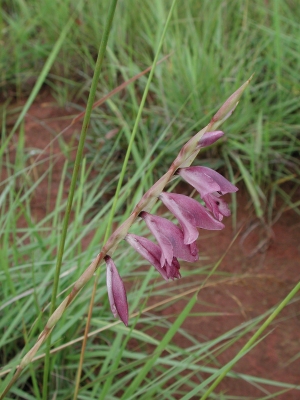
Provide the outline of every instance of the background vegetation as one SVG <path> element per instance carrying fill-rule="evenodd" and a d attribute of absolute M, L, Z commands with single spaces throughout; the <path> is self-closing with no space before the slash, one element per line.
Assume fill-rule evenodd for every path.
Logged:
<path fill-rule="evenodd" d="M 224 100 L 254 72 L 255 76 L 236 112 L 223 126 L 227 136 L 221 143 L 206 151 L 204 162 L 226 172 L 235 183 L 247 190 L 257 216 L 269 225 L 289 207 L 299 214 L 300 202 L 296 195 L 299 184 L 299 98 L 300 36 L 299 29 L 300 9 L 297 1 L 177 1 L 160 56 L 171 56 L 157 67 L 140 123 L 125 182 L 118 200 L 115 222 L 119 223 L 128 215 L 139 198 L 167 168 L 185 141 L 204 126 Z M 69 145 L 61 137 L 60 145 L 66 159 L 55 207 L 42 220 L 36 221 L 31 212 L 31 198 L 43 180 L 48 179 L 50 197 L 54 152 L 44 174 L 35 181 L 28 175 L 31 155 L 25 148 L 24 124 L 20 124 L 15 135 L 11 135 L 11 122 L 26 108 L 19 101 L 38 94 L 31 90 L 38 81 L 44 84 L 42 90 L 49 90 L 60 106 L 76 105 L 80 112 L 86 101 L 107 11 L 108 1 L 97 2 L 2 0 L 0 69 L 2 135 L 1 160 L 2 179 L 0 199 L 1 329 L 0 347 L 2 364 L 9 368 L 17 364 L 23 345 L 30 347 L 47 319 L 47 312 L 42 313 L 49 302 L 62 216 L 66 205 L 63 189 L 69 182 L 71 162 Z M 170 304 L 177 294 L 200 286 L 212 265 L 203 263 L 185 272 L 192 280 L 174 285 L 158 280 L 154 270 L 140 268 L 144 262 L 125 245 L 115 253 L 114 259 L 128 286 L 128 300 L 131 314 L 140 315 L 126 328 L 113 321 L 107 302 L 104 273 L 100 277 L 90 332 L 98 332 L 88 341 L 79 399 L 119 398 L 138 372 L 145 375 L 144 383 L 132 388 L 133 393 L 124 398 L 154 398 L 163 392 L 164 399 L 191 398 L 188 393 L 202 380 L 202 373 L 212 374 L 218 368 L 207 367 L 214 357 L 255 327 L 266 315 L 261 316 L 237 327 L 212 341 L 202 342 L 181 328 L 180 332 L 190 344 L 184 349 L 170 340 L 176 328 L 171 319 L 161 317 L 158 311 Z M 143 76 L 93 112 L 85 155 L 74 203 L 74 214 L 69 228 L 61 275 L 59 300 L 97 252 L 104 235 L 108 213 L 147 77 Z M 165 24 L 171 1 L 151 0 L 119 0 L 97 94 L 99 99 L 124 81 L 151 65 Z M 88 284 L 54 331 L 50 395 L 62 399 L 71 398 L 80 354 L 80 338 L 84 330 L 91 288 Z M 16 398 L 41 399 L 42 364 L 36 362 L 26 371 L 11 391 Z M 145 362 L 162 340 L 165 348 L 150 372 L 146 374 Z M 49 74 L 41 73 L 49 56 L 53 61 Z M 61 36 L 74 12 L 76 16 L 66 36 Z M 104 140 L 105 134 L 116 129 L 114 140 Z M 151 295 L 154 311 L 144 309 Z M 56 56 L 51 56 L 58 43 L 62 46 Z M 92 236 L 90 242 L 82 246 L 83 240 L 88 235 Z M 247 381 L 256 385 L 255 377 L 248 376 Z M 135 229 L 140 235 L 144 227 L 137 225 Z M 181 316 L 186 317 L 187 311 L 183 310 Z M 167 304 L 158 306 L 163 299 Z M 281 385 L 280 390 L 290 387 Z"/>

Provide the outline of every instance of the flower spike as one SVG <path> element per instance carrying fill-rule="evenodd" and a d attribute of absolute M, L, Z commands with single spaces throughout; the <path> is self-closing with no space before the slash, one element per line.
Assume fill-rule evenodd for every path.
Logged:
<path fill-rule="evenodd" d="M 180 228 L 171 222 L 164 218 L 153 215 L 143 211 L 140 215 L 141 218 L 144 219 L 148 227 L 158 242 L 162 251 L 160 262 L 161 267 L 163 267 L 166 261 L 170 265 L 172 265 L 173 257 L 177 257 L 189 262 L 193 262 L 198 260 L 198 250 L 196 244 L 194 243 L 187 245 L 184 242 L 184 235 Z"/>
<path fill-rule="evenodd" d="M 142 237 L 132 234 L 127 234 L 125 239 L 139 254 L 152 264 L 165 280 L 179 278 L 181 277 L 179 270 L 180 266 L 178 261 L 174 256 L 171 264 L 170 266 L 166 261 L 162 268 L 160 262 L 162 251 L 160 247 L 146 238 Z"/>
<path fill-rule="evenodd" d="M 196 241 L 199 235 L 197 228 L 212 230 L 220 230 L 224 228 L 224 225 L 220 222 L 214 219 L 207 209 L 195 200 L 185 195 L 162 192 L 159 197 L 165 205 L 178 220 L 182 228 L 184 235 L 184 244 L 190 244 Z"/>
<path fill-rule="evenodd" d="M 107 268 L 107 284 L 108 294 L 111 310 L 114 316 L 115 317 L 119 316 L 123 323 L 128 327 L 128 306 L 126 293 L 125 288 L 123 282 L 113 261 L 110 256 L 106 255 L 105 260 Z"/>
<path fill-rule="evenodd" d="M 218 198 L 218 194 L 222 194 L 230 192 L 234 192 L 238 189 L 229 183 L 224 187 L 216 172 L 203 172 L 198 174 L 203 182 L 199 184 L 198 179 L 193 172 L 193 167 L 189 168 L 199 152 L 201 148 L 213 143 L 221 133 L 214 132 L 227 117 L 231 115 L 236 107 L 242 94 L 250 83 L 252 76 L 244 84 L 231 95 L 212 118 L 208 125 L 198 132 L 185 143 L 167 171 L 153 186 L 149 188 L 136 205 L 129 216 L 110 236 L 104 244 L 101 250 L 78 278 L 67 296 L 53 312 L 46 323 L 35 344 L 23 357 L 13 376 L 7 384 L 0 398 L 4 397 L 22 372 L 34 358 L 41 345 L 45 342 L 66 310 L 81 290 L 93 277 L 95 272 L 104 259 L 107 263 L 107 283 L 110 303 L 113 313 L 119 316 L 127 326 L 128 320 L 128 307 L 124 285 L 112 260 L 108 254 L 113 254 L 119 244 L 128 234 L 129 230 L 140 215 L 145 220 L 159 242 L 161 254 L 156 247 L 153 255 L 149 243 L 140 241 L 141 246 L 148 251 L 155 259 L 155 264 L 164 270 L 168 277 L 179 277 L 179 265 L 176 257 L 182 258 L 188 261 L 197 261 L 198 253 L 195 242 L 187 245 L 184 240 L 191 242 L 191 238 L 186 238 L 180 228 L 162 218 L 152 216 L 145 211 L 150 211 L 167 185 L 178 171 L 181 176 L 198 189 L 198 183 L 201 187 L 200 193 L 207 206 L 219 220 L 225 215 L 229 215 L 230 211 L 225 203 Z M 161 255 L 158 264 L 156 258 L 157 254 Z"/>

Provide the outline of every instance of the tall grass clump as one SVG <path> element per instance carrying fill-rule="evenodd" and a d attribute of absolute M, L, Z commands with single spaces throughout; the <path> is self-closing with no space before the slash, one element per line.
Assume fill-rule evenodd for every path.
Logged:
<path fill-rule="evenodd" d="M 212 2 L 192 3 L 190 7 L 175 2 L 144 2 L 138 19 L 134 11 L 135 2 L 119 2 L 114 16 L 117 1 L 107 2 L 78 2 L 76 11 L 70 2 L 17 2 L 5 3 L 2 23 L 13 32 L 21 27 L 20 16 L 26 21 L 25 39 L 39 41 L 36 32 L 42 27 L 43 47 L 36 47 L 37 60 L 45 53 L 48 57 L 12 130 L 3 129 L 1 168 L 6 173 L 1 192 L 1 280 L 3 291 L 0 346 L 3 363 L 1 393 L 16 398 L 36 399 L 57 398 L 103 399 L 110 398 L 132 399 L 218 397 L 214 390 L 226 375 L 234 379 L 242 379 L 259 388 L 272 387 L 282 393 L 294 388 L 291 384 L 230 372 L 236 362 L 262 340 L 262 335 L 278 314 L 298 292 L 299 283 L 279 305 L 211 340 L 203 340 L 202 336 L 192 336 L 182 325 L 187 318 L 199 318 L 217 313 L 191 312 L 198 302 L 198 291 L 208 286 L 227 285 L 237 279 L 247 279 L 247 274 L 233 277 L 217 273 L 219 264 L 197 264 L 197 228 L 222 229 L 222 217 L 230 214 L 220 195 L 237 191 L 234 186 L 207 167 L 190 167 L 199 151 L 211 152 L 207 147 L 224 134 L 218 128 L 233 112 L 249 81 L 244 84 L 220 107 L 221 92 L 229 92 L 256 63 L 245 64 L 244 53 L 233 53 L 237 65 L 226 68 L 228 56 L 223 48 L 222 29 L 235 7 L 220 8 L 213 14 Z M 55 205 L 39 222 L 31 211 L 31 197 L 44 179 L 48 179 L 50 191 L 52 170 L 57 156 L 50 151 L 48 159 L 43 158 L 30 165 L 31 156 L 25 149 L 24 117 L 37 94 L 46 82 L 61 101 L 86 93 L 86 86 L 91 88 L 72 175 L 67 156 Z M 246 92 L 226 140 L 216 167 L 227 167 L 239 185 L 244 181 L 252 197 L 259 217 L 264 215 L 261 186 L 267 181 L 255 175 L 261 149 L 274 139 L 255 136 L 255 160 L 245 152 L 253 138 L 249 132 L 255 123 L 263 133 L 263 113 L 256 122 L 253 97 L 259 97 L 259 82 Z M 90 120 L 95 96 L 116 85 L 121 77 L 126 79 L 140 71 L 138 63 L 152 65 L 148 78 L 143 78 L 121 98 L 108 97 L 105 110 L 96 112 Z M 114 141 L 105 144 L 100 155 L 93 150 L 93 143 L 85 140 L 89 122 L 95 138 L 106 129 L 119 127 Z M 197 189 L 207 209 L 191 198 L 173 192 L 180 176 Z M 221 367 L 215 358 L 242 339 L 245 345 L 229 363 Z M 17 80 L 12 73 L 4 90 L 14 90 L 17 97 L 24 89 L 20 65 L 15 65 Z M 157 210 L 162 201 L 179 222 L 179 226 L 163 218 Z M 169 282 L 157 278 L 157 271 L 167 280 L 181 276 L 177 257 L 183 259 L 182 270 L 192 280 Z M 179 314 L 168 316 L 168 305 L 181 301 Z M 211 28 L 198 29 L 203 15 L 212 20 Z M 174 51 L 173 55 L 156 68 L 160 55 Z M 199 55 L 192 45 L 200 30 L 201 36 Z M 172 340 L 178 334 L 189 344 L 184 348 Z M 250 9 L 243 8 L 243 26 L 247 27 Z M 121 149 L 127 151 L 120 164 L 116 161 L 116 152 Z M 145 261 L 137 256 L 129 244 L 154 267 L 145 268 Z M 147 227 L 153 233 L 159 246 L 149 241 Z M 102 39 L 96 64 L 94 45 Z M 98 80 L 107 43 L 107 51 L 99 86 Z M 2 115 L 4 128 L 9 110 L 4 106 Z M 200 78 L 206 71 L 214 85 Z M 107 24 L 95 23 L 94 14 L 105 20 Z M 70 183 L 68 199 L 63 196 L 64 187 Z M 163 176 L 158 176 L 169 161 L 171 166 Z M 196 129 L 207 117 L 209 122 L 202 130 Z M 219 59 L 212 59 L 211 48 L 219 52 Z M 35 174 L 39 165 L 46 167 L 42 175 Z M 56 45 L 47 51 L 52 34 Z M 60 144 L 62 151 L 68 147 L 62 136 Z M 48 15 L 61 15 L 55 24 Z M 190 29 L 189 34 L 183 39 L 182 29 Z M 298 168 L 291 154 L 290 167 Z M 222 63 L 226 74 L 217 74 Z M 123 321 L 112 320 L 111 311 Z M 227 39 L 239 31 L 236 25 Z M 88 76 L 93 69 L 94 75 L 91 85 Z M 87 236 L 92 237 L 88 244 L 82 244 Z M 186 268 L 186 262 L 192 262 L 193 269 Z M 33 64 L 25 72 L 36 71 Z M 83 81 L 76 81 L 80 71 Z M 106 193 L 114 193 L 107 201 Z M 192 83 L 186 84 L 192 75 Z M 107 273 L 103 270 L 105 260 Z"/>

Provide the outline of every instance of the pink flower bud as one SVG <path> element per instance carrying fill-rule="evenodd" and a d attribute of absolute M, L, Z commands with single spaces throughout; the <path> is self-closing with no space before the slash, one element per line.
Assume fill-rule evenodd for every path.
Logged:
<path fill-rule="evenodd" d="M 209 146 L 216 142 L 218 139 L 224 135 L 224 132 L 220 131 L 214 131 L 212 132 L 206 132 L 202 137 L 199 142 L 199 144 L 201 147 L 201 148 Z"/>
<path fill-rule="evenodd" d="M 107 268 L 107 284 L 108 294 L 111 310 L 114 316 L 115 317 L 119 316 L 123 323 L 128 327 L 128 306 L 125 288 L 123 282 L 113 261 L 109 255 L 105 256 L 105 260 Z"/>

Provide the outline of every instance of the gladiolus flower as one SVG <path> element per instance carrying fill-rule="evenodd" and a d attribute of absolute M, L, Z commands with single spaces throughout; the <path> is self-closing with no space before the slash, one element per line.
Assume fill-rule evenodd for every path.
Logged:
<path fill-rule="evenodd" d="M 191 167 L 179 169 L 178 173 L 181 176 L 199 192 L 202 199 L 205 195 L 216 192 L 220 192 L 223 196 L 223 194 L 236 192 L 238 188 L 232 184 L 225 178 L 217 172 L 207 167 L 199 166 Z"/>
<path fill-rule="evenodd" d="M 201 139 L 200 138 L 199 145 L 202 147 L 200 148 L 206 147 L 214 143 L 225 134 L 221 131 L 214 131 L 212 132 L 208 132 L 204 133 Z"/>
<path fill-rule="evenodd" d="M 152 264 L 165 280 L 171 279 L 180 278 L 181 276 L 179 271 L 180 267 L 178 260 L 174 257 L 170 266 L 167 262 L 161 267 L 160 260 L 161 259 L 162 251 L 160 247 L 146 238 L 142 237 L 132 234 L 127 234 L 125 239 L 139 254 Z"/>
<path fill-rule="evenodd" d="M 160 264 L 162 268 L 167 261 L 167 264 L 172 265 L 173 257 L 177 257 L 189 262 L 195 262 L 198 258 L 198 250 L 195 243 L 188 244 L 187 246 L 184 242 L 184 237 L 183 233 L 179 227 L 175 225 L 171 222 L 164 218 L 153 215 L 143 211 L 139 216 L 144 219 L 148 227 L 157 240 L 162 251 L 160 259 Z"/>
<path fill-rule="evenodd" d="M 113 261 L 110 256 L 106 255 L 105 259 L 107 270 L 107 284 L 108 294 L 111 310 L 114 316 L 115 317 L 119 316 L 123 323 L 128 327 L 128 306 L 126 292 L 123 282 Z"/>
<path fill-rule="evenodd" d="M 204 206 L 203 206 L 195 200 L 187 196 L 178 194 L 162 192 L 159 197 L 165 205 L 178 220 L 182 228 L 184 235 L 184 243 L 188 245 L 196 241 L 199 235 L 197 228 L 212 230 L 220 230 L 224 228 L 224 225 L 220 222 L 214 219 Z"/>

